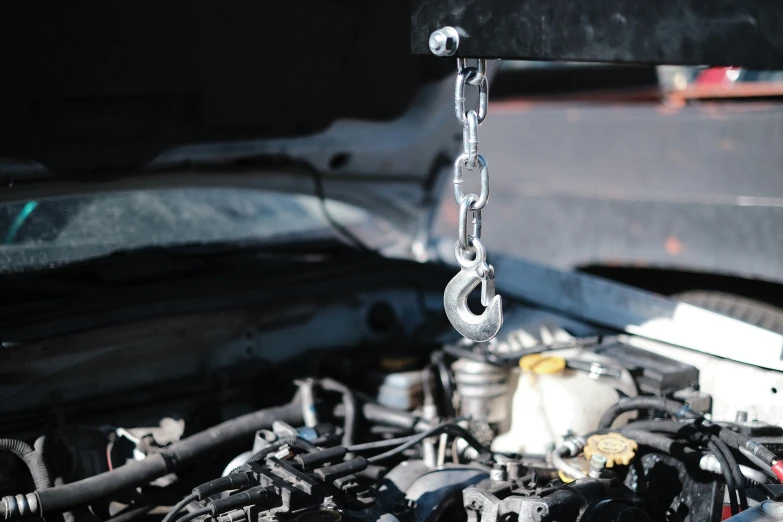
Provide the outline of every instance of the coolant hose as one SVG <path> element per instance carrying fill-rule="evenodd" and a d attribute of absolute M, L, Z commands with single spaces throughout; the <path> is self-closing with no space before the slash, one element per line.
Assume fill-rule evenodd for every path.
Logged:
<path fill-rule="evenodd" d="M 138 461 L 133 461 L 107 472 L 65 485 L 38 491 L 32 496 L 5 497 L 0 505 L 0 517 L 6 520 L 19 518 L 25 513 L 40 516 L 47 513 L 66 511 L 112 495 L 129 488 L 141 486 L 167 474 L 172 473 L 221 446 L 228 445 L 244 438 L 252 436 L 257 430 L 270 428 L 273 421 L 278 420 L 294 425 L 303 424 L 302 406 L 297 403 L 290 403 L 283 406 L 264 409 L 232 419 L 190 436 Z M 21 500 L 25 505 L 17 507 Z"/>
<path fill-rule="evenodd" d="M 701 414 L 690 409 L 683 403 L 661 397 L 635 397 L 631 398 L 623 398 L 605 412 L 599 423 L 599 429 L 611 427 L 612 423 L 623 413 L 630 411 L 649 409 L 665 412 L 675 417 L 691 419 L 700 418 Z"/>
<path fill-rule="evenodd" d="M 26 465 L 32 477 L 34 485 L 36 490 L 43 490 L 52 487 L 52 478 L 41 453 L 35 450 L 28 444 L 22 441 L 4 438 L 0 440 L 0 451 L 7 451 L 19 457 Z"/>

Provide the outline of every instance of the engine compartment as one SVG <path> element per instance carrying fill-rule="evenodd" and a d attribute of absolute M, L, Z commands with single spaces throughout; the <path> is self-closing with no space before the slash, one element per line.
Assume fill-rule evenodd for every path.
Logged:
<path fill-rule="evenodd" d="M 3 451 L 0 455 L 3 520 L 39 518 L 74 521 L 191 520 L 211 518 L 222 521 L 473 521 L 720 521 L 732 515 L 762 517 L 779 503 L 783 473 L 783 438 L 778 397 L 758 392 L 779 381 L 781 373 L 714 357 L 700 369 L 686 350 L 610 331 L 518 303 L 509 303 L 507 325 L 497 341 L 473 344 L 457 339 L 442 317 L 437 271 L 416 275 L 410 270 L 403 279 L 371 285 L 364 276 L 364 292 L 322 293 L 274 309 L 268 304 L 241 309 L 139 320 L 33 342 L 5 351 Z M 760 386 L 751 400 L 730 385 L 716 387 L 714 382 L 732 382 L 720 365 L 727 365 L 743 387 Z"/>

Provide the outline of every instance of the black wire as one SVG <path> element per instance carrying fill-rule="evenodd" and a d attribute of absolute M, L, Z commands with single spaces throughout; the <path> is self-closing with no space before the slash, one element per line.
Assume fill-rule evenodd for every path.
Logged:
<path fill-rule="evenodd" d="M 469 432 L 460 426 L 454 421 L 450 421 L 439 425 L 425 432 L 411 437 L 408 441 L 393 449 L 384 453 L 369 458 L 367 462 L 375 463 L 397 455 L 409 448 L 432 436 L 445 432 L 449 432 L 464 439 L 473 447 L 482 452 L 486 450 Z"/>
<path fill-rule="evenodd" d="M 346 450 L 353 452 L 369 451 L 394 446 L 407 442 L 417 435 L 410 435 L 408 436 L 365 443 L 349 446 Z"/>
<path fill-rule="evenodd" d="M 187 514 L 179 519 L 178 518 L 179 522 L 189 522 L 199 517 L 206 515 L 212 515 L 212 507 L 206 507 L 201 509 L 200 509 Z"/>
<path fill-rule="evenodd" d="M 171 522 L 175 518 L 177 514 L 188 506 L 192 502 L 199 499 L 199 495 L 196 493 L 191 493 L 185 497 L 172 508 L 166 515 L 161 522 Z"/>
<path fill-rule="evenodd" d="M 722 453 L 715 444 L 711 440 L 707 442 L 707 446 L 710 452 L 713 453 L 720 464 L 726 485 L 729 498 L 730 507 L 732 516 L 739 513 L 739 508 L 736 496 L 736 484 L 728 463 Z"/>
<path fill-rule="evenodd" d="M 716 435 L 711 435 L 710 439 L 714 442 L 716 446 L 722 453 L 726 461 L 729 466 L 737 486 L 737 491 L 739 499 L 739 506 L 741 510 L 749 509 L 746 491 L 744 483 L 744 477 L 736 460 L 727 445 Z"/>
<path fill-rule="evenodd" d="M 755 486 L 760 489 L 766 494 L 768 499 L 773 500 L 778 500 L 777 496 L 781 496 L 783 499 L 783 493 L 777 494 L 770 488 L 766 484 L 760 483 L 755 483 Z"/>
<path fill-rule="evenodd" d="M 437 370 L 439 379 L 441 386 L 444 414 L 446 418 L 454 417 L 456 413 L 452 400 L 454 393 L 454 389 L 451 378 L 450 372 L 443 358 L 444 352 L 441 352 L 434 353 L 431 359 Z"/>

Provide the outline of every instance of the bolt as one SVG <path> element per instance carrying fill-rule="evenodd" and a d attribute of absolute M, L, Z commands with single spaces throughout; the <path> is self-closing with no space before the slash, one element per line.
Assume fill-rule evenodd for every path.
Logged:
<path fill-rule="evenodd" d="M 459 33 L 452 27 L 444 27 L 433 32 L 429 39 L 429 47 L 432 53 L 437 56 L 451 56 L 455 54 L 459 45 Z"/>
<path fill-rule="evenodd" d="M 507 480 L 507 475 L 505 467 L 501 464 L 495 464 L 490 472 L 490 479 L 493 481 L 503 481 Z"/>
<path fill-rule="evenodd" d="M 592 469 L 601 470 L 605 468 L 607 464 L 607 457 L 601 454 L 594 454 L 591 458 L 590 464 Z"/>

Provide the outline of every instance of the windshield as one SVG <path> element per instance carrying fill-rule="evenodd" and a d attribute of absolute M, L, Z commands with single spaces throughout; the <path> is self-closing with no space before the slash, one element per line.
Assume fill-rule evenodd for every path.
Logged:
<path fill-rule="evenodd" d="M 336 237 L 324 211 L 326 205 L 330 219 L 344 227 L 367 225 L 370 216 L 363 210 L 334 200 L 322 201 L 313 196 L 254 190 L 221 188 L 188 188 L 184 189 L 161 189 L 55 197 L 37 200 L 0 203 L 0 272 L 18 271 L 54 266 L 139 248 L 248 241 L 281 242 Z"/>

